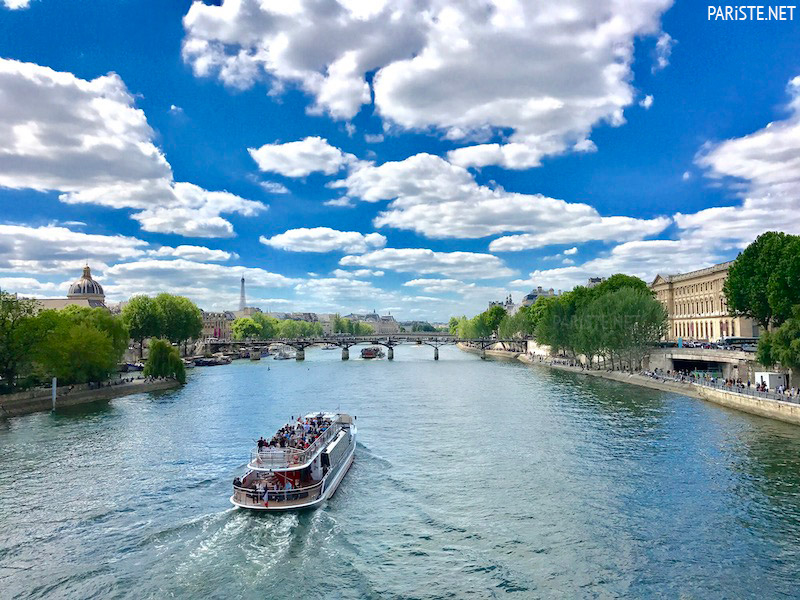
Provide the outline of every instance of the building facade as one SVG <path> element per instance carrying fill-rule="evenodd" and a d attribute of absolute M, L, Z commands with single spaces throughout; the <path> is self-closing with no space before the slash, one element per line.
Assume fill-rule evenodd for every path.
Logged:
<path fill-rule="evenodd" d="M 658 275 L 650 286 L 667 311 L 669 328 L 667 336 L 667 340 L 679 340 L 715 341 L 722 337 L 759 337 L 759 327 L 749 318 L 731 316 L 728 311 L 723 286 L 732 262 L 727 262 L 687 273 L 671 275 Z"/>
<path fill-rule="evenodd" d="M 203 322 L 203 339 L 214 338 L 222 340 L 232 339 L 232 324 L 236 317 L 233 311 L 215 312 L 211 312 L 201 311 Z"/>
<path fill-rule="evenodd" d="M 524 297 L 521 303 L 522 306 L 531 306 L 537 301 L 539 297 L 553 297 L 557 295 L 553 288 L 546 290 L 541 287 L 543 286 L 539 286 L 535 289 L 534 289 L 528 294 Z"/>

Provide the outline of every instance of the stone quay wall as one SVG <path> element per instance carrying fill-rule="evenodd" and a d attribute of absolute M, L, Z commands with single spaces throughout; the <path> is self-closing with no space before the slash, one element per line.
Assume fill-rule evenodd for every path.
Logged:
<path fill-rule="evenodd" d="M 142 379 L 137 379 L 132 382 L 90 389 L 86 384 L 73 386 L 72 390 L 65 386 L 57 389 L 56 404 L 56 409 L 109 400 L 115 398 L 140 393 L 171 389 L 182 385 L 176 380 L 170 379 L 149 381 Z M 0 418 L 24 415 L 36 412 L 52 410 L 52 398 L 50 390 L 44 391 L 41 387 L 33 390 L 0 396 Z"/>

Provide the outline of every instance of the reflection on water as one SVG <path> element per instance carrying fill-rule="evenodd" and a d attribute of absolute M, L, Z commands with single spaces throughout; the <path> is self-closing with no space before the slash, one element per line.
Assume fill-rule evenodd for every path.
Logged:
<path fill-rule="evenodd" d="M 448 347 L 435 363 L 429 348 L 398 347 L 395 361 L 340 361 L 338 353 L 311 350 L 306 361 L 241 361 L 229 366 L 193 370 L 184 389 L 125 398 L 51 415 L 45 412 L 0 423 L 0 586 L 1 597 L 305 597 L 309 598 L 594 597 L 795 597 L 800 529 L 800 429 L 724 409 L 677 395 L 501 360 L 483 361 Z M 333 499 L 319 510 L 279 514 L 252 514 L 229 506 L 230 480 L 244 464 L 253 439 L 272 432 L 288 417 L 307 410 L 339 407 L 357 416 L 360 431 L 356 462 Z"/>

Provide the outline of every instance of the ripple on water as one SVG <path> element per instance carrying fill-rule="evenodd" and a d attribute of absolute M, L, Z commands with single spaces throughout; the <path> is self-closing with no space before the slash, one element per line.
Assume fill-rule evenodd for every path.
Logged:
<path fill-rule="evenodd" d="M 0 596 L 27 598 L 299 597 L 312 598 L 688 597 L 793 597 L 800 568 L 800 431 L 796 428 L 732 412 L 685 397 L 508 362 L 482 361 L 452 349 L 442 349 L 439 363 L 417 348 L 400 347 L 393 362 L 341 361 L 332 353 L 309 350 L 307 362 L 244 362 L 213 369 L 194 369 L 187 387 L 155 395 L 138 395 L 89 409 L 11 419 L 0 431 Z M 278 514 L 256 514 L 231 508 L 228 499 L 232 475 L 244 467 L 251 440 L 274 431 L 290 415 L 313 409 L 321 397 L 358 416 L 359 434 L 356 461 L 333 499 L 318 510 Z M 43 449 L 58 447 L 58 461 L 43 460 Z"/>

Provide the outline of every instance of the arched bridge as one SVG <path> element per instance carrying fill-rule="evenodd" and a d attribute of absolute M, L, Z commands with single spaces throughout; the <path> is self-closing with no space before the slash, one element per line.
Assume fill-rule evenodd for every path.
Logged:
<path fill-rule="evenodd" d="M 507 340 L 491 338 L 471 339 L 462 339 L 450 334 L 435 332 L 413 332 L 411 333 L 376 334 L 354 336 L 356 335 L 334 334 L 314 337 L 290 339 L 252 340 L 220 340 L 207 342 L 211 351 L 216 352 L 227 348 L 231 349 L 245 347 L 256 349 L 264 348 L 277 343 L 285 344 L 295 349 L 297 360 L 304 360 L 306 348 L 316 345 L 335 345 L 340 347 L 342 351 L 342 360 L 348 360 L 350 347 L 362 344 L 379 345 L 387 348 L 387 359 L 392 360 L 394 356 L 394 347 L 401 344 L 410 343 L 431 346 L 434 350 L 434 361 L 439 359 L 439 347 L 446 345 L 452 345 L 463 342 L 481 351 L 481 358 L 485 358 L 485 352 L 487 348 L 499 343 L 519 344 L 524 342 L 520 340 Z"/>

